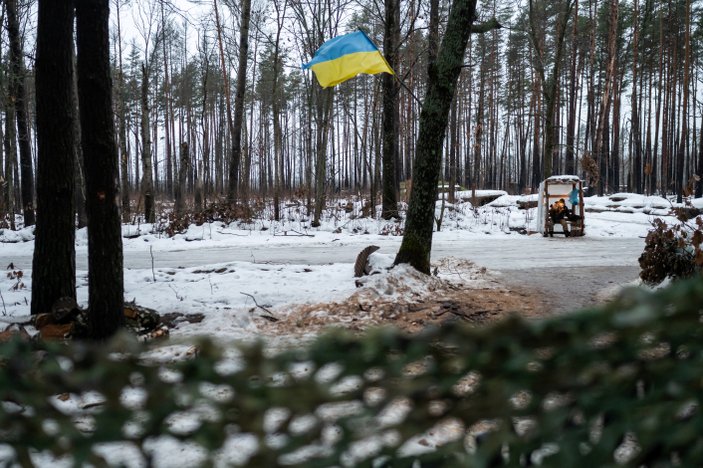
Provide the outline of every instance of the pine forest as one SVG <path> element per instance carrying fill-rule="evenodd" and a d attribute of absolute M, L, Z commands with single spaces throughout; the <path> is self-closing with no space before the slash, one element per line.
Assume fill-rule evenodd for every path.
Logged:
<path fill-rule="evenodd" d="M 428 83 L 428 62 L 442 37 L 451 5 L 445 1 L 284 0 L 142 1 L 111 0 L 110 41 L 116 135 L 119 152 L 123 220 L 153 220 L 159 207 L 171 204 L 200 208 L 223 198 L 273 207 L 276 217 L 281 199 L 298 198 L 319 215 L 322 199 L 341 193 L 358 195 L 376 205 L 389 185 L 401 199 L 411 179 L 421 105 Z M 597 194 L 625 191 L 683 197 L 702 190 L 697 176 L 703 164 L 702 40 L 703 28 L 702 2 L 689 0 L 671 1 L 560 0 L 519 2 L 481 1 L 473 28 L 492 23 L 496 26 L 471 34 L 449 116 L 442 157 L 441 179 L 450 186 L 527 193 L 552 174 L 579 174 Z M 36 28 L 36 1 L 4 0 L 2 50 L 4 212 L 21 212 L 31 225 L 35 142 L 33 77 Z M 393 165 L 384 166 L 384 77 L 363 75 L 329 90 L 320 87 L 311 73 L 300 68 L 326 39 L 358 29 L 367 33 L 392 63 L 397 79 L 391 78 Z M 80 198 L 81 166 L 76 164 L 76 196 Z"/>

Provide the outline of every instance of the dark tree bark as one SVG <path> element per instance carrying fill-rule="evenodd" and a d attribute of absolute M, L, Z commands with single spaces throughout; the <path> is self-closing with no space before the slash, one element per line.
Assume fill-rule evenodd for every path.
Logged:
<path fill-rule="evenodd" d="M 399 126 L 398 93 L 398 85 L 394 76 L 390 74 L 383 74 L 383 143 L 382 148 L 383 154 L 382 158 L 383 168 L 382 193 L 382 217 L 387 220 L 398 216 L 397 205 L 397 188 L 396 165 L 398 157 L 398 130 Z M 384 54 L 391 68 L 395 71 L 397 67 L 397 51 L 400 35 L 399 23 L 400 9 L 399 0 L 385 0 Z"/>
<path fill-rule="evenodd" d="M 632 190 L 637 193 L 643 193 L 643 178 L 642 147 L 641 128 L 638 85 L 639 59 L 639 1 L 635 0 L 633 8 L 633 21 L 632 67 L 631 119 L 631 151 L 632 167 L 631 172 Z"/>
<path fill-rule="evenodd" d="M 85 207 L 85 170 L 83 167 L 83 152 L 80 147 L 80 126 L 77 118 L 75 138 L 76 142 L 75 155 L 75 164 L 76 166 L 74 171 L 75 185 L 73 191 L 73 202 L 76 209 L 76 219 L 77 223 L 76 227 L 79 229 L 86 227 L 88 224 L 88 214 Z M 78 115 L 77 108 L 76 110 L 76 115 Z M 77 99 L 74 94 L 74 99 Z"/>
<path fill-rule="evenodd" d="M 241 9 L 239 60 L 235 95 L 234 112 L 232 126 L 232 148 L 229 172 L 229 179 L 228 202 L 233 203 L 237 200 L 242 150 L 241 138 L 244 113 L 244 99 L 246 87 L 246 77 L 247 61 L 249 42 L 248 38 L 249 34 L 250 13 L 251 7 L 251 0 L 242 0 Z"/>
<path fill-rule="evenodd" d="M 284 94 L 281 90 L 282 86 L 279 79 L 281 78 L 283 61 L 281 55 L 281 50 L 280 45 L 287 2 L 280 3 L 274 0 L 273 5 L 276 12 L 276 29 L 275 38 L 273 41 L 273 66 L 271 84 L 271 105 L 274 143 L 274 172 L 275 174 L 273 191 L 274 213 L 274 220 L 279 221 L 281 216 L 280 209 L 280 199 L 284 184 L 284 143 L 283 131 L 281 122 L 282 116 L 282 112 L 281 108 L 284 100 Z"/>
<path fill-rule="evenodd" d="M 677 203 L 682 203 L 684 194 L 684 168 L 686 157 L 686 148 L 689 136 L 688 110 L 689 106 L 690 82 L 691 38 L 691 10 L 691 1 L 687 0 L 685 4 L 685 11 L 684 64 L 684 73 L 682 86 L 683 90 L 682 105 L 683 109 L 681 113 L 681 131 L 678 146 L 676 150 L 675 175 L 674 173 L 677 201 Z"/>
<path fill-rule="evenodd" d="M 432 65 L 435 61 L 437 56 L 439 45 L 439 0 L 430 0 L 430 6 L 428 30 L 428 63 Z"/>
<path fill-rule="evenodd" d="M 151 140 L 150 110 L 148 97 L 149 89 L 149 73 L 147 64 L 143 62 L 142 67 L 141 96 L 140 98 L 141 104 L 141 126 L 142 148 L 142 177 L 141 190 L 144 207 L 144 216 L 147 223 L 155 223 L 155 200 Z"/>
<path fill-rule="evenodd" d="M 5 191 L 5 195 L 7 203 L 8 214 L 10 218 L 10 229 L 16 230 L 15 219 L 15 179 L 14 174 L 15 174 L 17 162 L 17 155 L 15 142 L 16 132 L 14 106 L 8 101 L 5 105 L 5 132 L 3 140 L 3 145 L 5 152 L 5 180 L 6 184 Z"/>
<path fill-rule="evenodd" d="M 578 36 L 578 11 L 579 7 L 578 0 L 574 1 L 574 19 L 572 22 L 571 49 L 571 58 L 569 74 L 569 84 L 568 101 L 569 105 L 568 112 L 565 161 L 565 165 L 564 174 L 576 174 L 575 142 L 577 99 L 577 80 Z"/>
<path fill-rule="evenodd" d="M 125 83 L 122 59 L 122 45 L 121 24 L 119 11 L 120 9 L 120 2 L 118 0 L 117 7 L 116 21 L 117 27 L 117 86 L 116 95 L 118 100 L 116 108 L 118 123 L 119 146 L 120 158 L 120 184 L 121 198 L 122 218 L 124 222 L 128 222 L 130 218 L 130 192 L 128 172 L 129 160 L 129 152 L 127 146 L 127 121 L 125 99 Z"/>
<path fill-rule="evenodd" d="M 164 75 L 163 79 L 164 117 L 164 138 L 166 158 L 166 192 L 169 197 L 173 195 L 173 144 L 170 136 L 169 127 L 169 123 L 172 119 L 173 112 L 172 108 L 173 98 L 171 88 L 171 78 L 169 75 L 169 48 L 166 33 L 167 29 L 166 18 L 164 11 L 164 2 L 160 2 L 161 24 L 162 22 L 161 31 L 162 36 L 161 41 L 162 50 L 163 70 Z"/>
<path fill-rule="evenodd" d="M 102 340 L 114 335 L 124 322 L 123 303 L 124 299 L 122 243 L 119 204 L 119 185 L 118 155 L 113 118 L 111 71 L 109 57 L 109 0 L 76 0 L 78 71 L 80 118 L 82 130 L 82 143 L 86 174 L 87 209 L 89 221 L 88 234 L 89 276 L 89 334 L 92 339 Z"/>
<path fill-rule="evenodd" d="M 10 101 L 14 101 L 17 124 L 17 134 L 19 145 L 22 206 L 25 226 L 34 225 L 35 219 L 33 165 L 32 161 L 31 142 L 29 134 L 29 124 L 27 114 L 27 98 L 25 86 L 25 74 L 22 56 L 23 56 L 17 13 L 17 0 L 5 0 L 7 19 L 7 27 L 10 46 L 10 59 L 11 69 L 9 90 L 10 94 Z"/>
<path fill-rule="evenodd" d="M 485 41 L 481 52 L 482 57 L 479 75 L 480 77 L 478 103 L 478 107 L 476 111 L 476 122 L 474 130 L 473 160 L 471 181 L 472 197 L 475 195 L 475 191 L 480 187 L 483 135 L 485 90 L 486 80 L 484 80 L 486 63 L 485 52 Z"/>
<path fill-rule="evenodd" d="M 82 148 L 80 143 L 81 137 L 81 131 L 79 115 L 78 100 L 77 80 L 74 79 L 72 89 L 72 104 L 74 111 L 74 162 L 75 166 L 74 173 L 74 201 L 78 228 L 86 227 L 88 223 L 87 217 L 85 193 L 85 170 L 83 160 Z M 75 54 L 73 59 L 74 72 L 74 76 L 77 75 L 76 71 Z M 71 0 L 72 5 L 74 0 Z"/>
<path fill-rule="evenodd" d="M 75 151 L 74 120 L 73 20 L 73 1 L 40 0 L 38 8 L 36 75 L 38 160 L 37 205 L 39 212 L 35 233 L 35 247 L 33 259 L 33 282 L 31 308 L 31 314 L 49 312 L 55 301 L 62 297 L 75 298 L 75 257 L 74 190 Z"/>
<path fill-rule="evenodd" d="M 449 112 L 454 95 L 458 77 L 460 73 L 471 28 L 476 16 L 476 0 L 454 0 L 443 40 L 436 61 L 430 65 L 428 90 L 421 110 L 418 139 L 412 179 L 413 183 L 402 244 L 395 259 L 395 264 L 408 263 L 421 272 L 430 274 L 430 256 L 438 181 L 441 163 L 443 142 L 447 125 Z"/>
<path fill-rule="evenodd" d="M 699 175 L 703 168 L 703 116 L 701 119 L 701 125 L 699 141 L 699 145 L 697 163 L 697 170 Z M 699 198 L 703 196 L 703 177 L 700 177 L 696 184 L 695 191 L 695 197 Z"/>
<path fill-rule="evenodd" d="M 610 4 L 608 37 L 607 48 L 607 60 L 605 74 L 605 83 L 599 112 L 598 123 L 596 128 L 594 148 L 594 154 L 599 163 L 601 176 L 598 185 L 598 194 L 602 195 L 606 188 L 608 167 L 607 162 L 610 155 L 608 146 L 609 118 L 613 102 L 613 96 L 615 87 L 617 54 L 616 53 L 616 45 L 619 9 L 617 0 L 611 0 Z"/>
<path fill-rule="evenodd" d="M 321 216 L 325 203 L 325 196 L 327 165 L 327 149 L 332 118 L 332 112 L 334 99 L 333 88 L 320 89 L 316 88 L 318 94 L 315 104 L 315 109 L 317 116 L 317 143 L 315 159 L 315 202 L 314 206 L 313 219 L 311 223 L 311 227 L 319 227 Z"/>
<path fill-rule="evenodd" d="M 215 15 L 215 22 L 219 55 L 224 90 L 224 103 L 226 108 L 227 126 L 231 136 L 233 134 L 233 123 L 231 99 L 231 90 L 229 78 L 229 69 L 226 64 L 223 40 L 222 27 L 218 5 L 218 0 L 213 0 L 214 11 Z M 236 198 L 237 193 L 235 188 L 234 198 Z M 232 189 L 231 183 L 228 188 Z M 232 199 L 229 201 L 233 202 L 236 200 Z M 239 157 L 241 161 L 241 151 Z M 240 139 L 241 137 L 241 128 L 240 130 Z M 248 19 L 247 21 L 247 29 L 248 27 Z"/>
<path fill-rule="evenodd" d="M 174 209 L 176 214 L 183 214 L 185 207 L 185 203 L 184 198 L 189 161 L 189 146 L 188 142 L 182 142 L 180 146 L 180 160 L 179 169 L 176 186 L 175 187 L 175 205 Z"/>

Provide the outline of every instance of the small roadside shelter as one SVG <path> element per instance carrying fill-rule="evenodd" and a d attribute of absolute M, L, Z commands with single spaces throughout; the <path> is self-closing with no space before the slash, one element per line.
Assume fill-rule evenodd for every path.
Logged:
<path fill-rule="evenodd" d="M 549 214 L 550 206 L 555 202 L 561 199 L 565 200 L 567 206 L 571 212 L 579 217 L 575 220 L 571 219 L 567 220 L 568 226 L 570 230 L 571 236 L 581 236 L 585 235 L 585 216 L 584 207 L 583 184 L 582 180 L 578 176 L 572 175 L 556 175 L 548 178 L 540 183 L 538 195 L 538 212 L 537 216 L 538 230 L 543 236 L 547 236 L 552 230 L 556 234 L 564 234 L 562 226 L 557 223 L 553 227 Z M 570 193 L 575 189 L 579 192 L 576 203 L 572 203 L 570 199 Z"/>

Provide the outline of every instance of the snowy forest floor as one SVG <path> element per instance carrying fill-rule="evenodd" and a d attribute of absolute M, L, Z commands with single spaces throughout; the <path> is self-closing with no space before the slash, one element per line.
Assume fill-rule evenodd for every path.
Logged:
<path fill-rule="evenodd" d="M 586 198 L 586 236 L 577 238 L 546 238 L 534 233 L 535 209 L 518 209 L 519 197 L 504 195 L 484 206 L 474 208 L 468 201 L 446 206 L 441 231 L 434 234 L 432 263 L 437 275 L 427 277 L 404 265 L 388 270 L 400 243 L 399 224 L 359 216 L 360 201 L 340 201 L 328 207 L 323 225 L 313 230 L 300 206 L 289 205 L 281 222 L 266 217 L 248 222 L 215 222 L 192 227 L 169 238 L 158 225 L 124 225 L 125 298 L 158 311 L 170 325 L 172 340 L 204 335 L 230 342 L 268 337 L 272 344 L 305 341 L 331 325 L 360 330 L 377 325 L 394 325 L 413 333 L 432 323 L 457 320 L 481 325 L 514 313 L 533 319 L 591 306 L 604 301 L 625 286 L 638 284 L 638 258 L 644 247 L 644 239 L 655 217 L 669 218 L 672 203 L 664 198 L 618 193 L 609 197 Z M 21 278 L 6 276 L 0 280 L 2 298 L 1 321 L 8 323 L 28 320 L 34 232 L 30 229 L 0 232 L 0 264 L 24 272 Z M 77 293 L 79 305 L 87 304 L 87 239 L 85 229 L 77 233 Z M 358 279 L 353 276 L 353 264 L 358 253 L 367 245 L 378 245 L 381 249 L 370 257 L 378 273 Z"/>

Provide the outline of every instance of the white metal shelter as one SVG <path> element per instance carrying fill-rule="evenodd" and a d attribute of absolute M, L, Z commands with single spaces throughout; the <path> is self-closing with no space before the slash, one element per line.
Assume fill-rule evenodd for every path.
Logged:
<path fill-rule="evenodd" d="M 570 229 L 571 236 L 581 236 L 585 235 L 585 218 L 583 194 L 583 185 L 582 181 L 578 176 L 570 175 L 556 175 L 548 178 L 541 182 L 539 187 L 538 208 L 537 220 L 538 230 L 544 236 L 548 236 L 551 230 L 555 234 L 564 234 L 561 224 L 552 225 L 549 213 L 550 206 L 560 199 L 564 199 L 568 208 L 575 215 L 581 218 L 577 220 L 566 220 Z M 578 190 L 578 203 L 570 203 L 570 194 L 574 188 Z"/>

